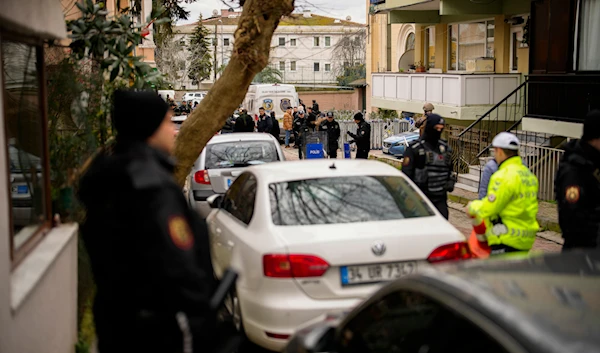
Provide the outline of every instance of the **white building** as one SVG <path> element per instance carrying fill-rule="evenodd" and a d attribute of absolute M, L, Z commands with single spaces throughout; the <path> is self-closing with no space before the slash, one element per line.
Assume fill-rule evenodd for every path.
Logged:
<path fill-rule="evenodd" d="M 336 84 L 336 70 L 344 64 L 344 60 L 336 57 L 334 50 L 335 46 L 345 37 L 354 39 L 366 30 L 365 25 L 350 21 L 349 16 L 346 21 L 318 15 L 306 11 L 282 19 L 273 37 L 270 59 L 270 65 L 282 72 L 282 83 L 307 84 Z M 241 13 L 222 10 L 220 14 L 204 20 L 203 25 L 211 32 L 212 38 L 211 54 L 218 68 L 228 63 L 233 48 L 234 36 Z M 176 38 L 182 45 L 182 57 L 187 57 L 187 51 L 183 45 L 188 46 L 193 32 L 197 24 L 178 25 Z M 191 89 L 197 87 L 187 78 L 175 89 Z M 210 79 L 202 82 L 207 83 L 214 82 L 214 71 Z M 364 51 L 358 61 L 364 63 Z M 216 48 L 216 59 L 214 54 Z"/>

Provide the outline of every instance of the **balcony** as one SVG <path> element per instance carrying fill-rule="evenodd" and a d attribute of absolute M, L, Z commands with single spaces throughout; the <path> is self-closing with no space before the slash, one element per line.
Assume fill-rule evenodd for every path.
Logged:
<path fill-rule="evenodd" d="M 376 107 L 417 113 L 422 111 L 422 105 L 426 102 L 434 104 L 437 113 L 445 117 L 460 120 L 475 120 L 518 87 L 521 80 L 521 74 L 441 74 L 419 73 L 378 73 L 372 75 L 372 105 Z M 510 104 L 515 105 L 521 104 L 517 96 Z"/>

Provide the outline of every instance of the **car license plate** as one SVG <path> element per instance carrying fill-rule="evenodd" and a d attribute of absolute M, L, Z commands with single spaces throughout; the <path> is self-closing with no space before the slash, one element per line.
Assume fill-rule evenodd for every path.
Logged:
<path fill-rule="evenodd" d="M 382 149 L 384 154 L 385 152 L 386 154 L 389 153 L 389 148 L 385 148 L 385 147 Z"/>
<path fill-rule="evenodd" d="M 417 267 L 417 263 L 413 260 L 408 262 L 402 262 L 349 266 L 342 266 L 340 269 L 342 286 L 349 285 L 375 283 L 385 281 L 389 281 L 414 273 Z"/>
<path fill-rule="evenodd" d="M 12 188 L 12 192 L 15 193 L 15 192 L 18 194 L 27 194 L 28 192 L 28 186 L 26 185 L 17 185 L 15 189 L 15 187 Z"/>

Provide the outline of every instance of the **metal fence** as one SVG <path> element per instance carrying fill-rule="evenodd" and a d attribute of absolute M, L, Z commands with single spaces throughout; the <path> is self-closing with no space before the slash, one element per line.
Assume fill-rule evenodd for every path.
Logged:
<path fill-rule="evenodd" d="M 558 169 L 560 161 L 564 155 L 564 151 L 559 149 L 538 146 L 527 144 L 523 144 L 520 148 L 520 153 L 524 162 L 537 177 L 539 182 L 538 200 L 555 200 L 555 195 L 554 186 L 556 173 Z"/>
<path fill-rule="evenodd" d="M 376 150 L 381 149 L 385 139 L 392 136 L 404 132 L 414 130 L 414 125 L 406 119 L 382 120 L 376 119 L 378 120 L 366 120 L 371 126 L 371 149 Z M 343 149 L 343 144 L 353 139 L 346 133 L 349 131 L 353 133 L 356 133 L 358 125 L 352 120 L 344 120 L 340 119 L 339 121 L 341 133 L 340 138 L 340 145 Z"/>

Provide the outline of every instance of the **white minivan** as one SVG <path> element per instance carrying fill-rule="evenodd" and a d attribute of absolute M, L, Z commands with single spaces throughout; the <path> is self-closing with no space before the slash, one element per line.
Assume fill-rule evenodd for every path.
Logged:
<path fill-rule="evenodd" d="M 298 106 L 298 95 L 294 85 L 282 84 L 252 84 L 249 88 L 243 103 L 243 107 L 248 110 L 248 113 L 252 116 L 258 115 L 258 110 L 262 107 L 269 113 L 274 110 L 277 119 L 281 120 L 288 106 Z"/>
<path fill-rule="evenodd" d="M 197 102 L 200 103 L 202 99 L 206 96 L 207 92 L 188 92 L 183 96 L 182 101 L 192 102 L 192 105 Z"/>

